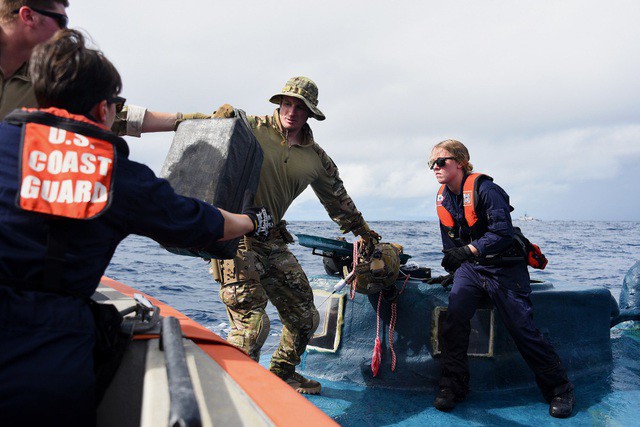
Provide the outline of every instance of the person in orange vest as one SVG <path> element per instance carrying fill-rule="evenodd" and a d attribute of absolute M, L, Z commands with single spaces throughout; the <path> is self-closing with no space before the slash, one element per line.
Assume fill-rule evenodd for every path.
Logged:
<path fill-rule="evenodd" d="M 570 417 L 575 402 L 572 385 L 554 348 L 536 327 L 533 318 L 533 309 L 530 297 L 530 279 L 524 252 L 519 254 L 510 215 L 509 195 L 488 176 L 472 172 L 473 168 L 467 148 L 457 140 L 445 140 L 434 146 L 429 157 L 429 166 L 441 186 L 436 202 L 444 251 L 442 265 L 453 277 L 446 315 L 440 336 L 442 373 L 434 406 L 441 411 L 450 411 L 469 393 L 469 371 L 467 357 L 471 320 L 481 299 L 489 297 L 505 324 L 521 354 L 535 375 L 536 382 L 548 402 L 550 415 L 561 418 Z"/>
<path fill-rule="evenodd" d="M 30 62 L 30 73 L 40 109 L 15 109 L 0 125 L 0 306 L 0 425 L 44 425 L 89 426 L 96 424 L 96 383 L 93 352 L 96 339 L 96 327 L 89 302 L 119 243 L 130 234 L 144 235 L 168 247 L 194 248 L 215 253 L 214 242 L 248 234 L 266 237 L 272 223 L 264 208 L 249 208 L 245 215 L 229 213 L 196 199 L 177 195 L 166 180 L 158 178 L 147 166 L 130 160 L 127 143 L 111 131 L 122 85 L 119 73 L 101 52 L 86 47 L 84 36 L 79 31 L 64 29 L 34 49 Z"/>

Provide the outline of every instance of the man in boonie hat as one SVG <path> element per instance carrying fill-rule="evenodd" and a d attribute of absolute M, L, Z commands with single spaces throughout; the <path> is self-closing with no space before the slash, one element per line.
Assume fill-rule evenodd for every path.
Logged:
<path fill-rule="evenodd" d="M 300 393 L 317 395 L 322 390 L 319 382 L 305 378 L 294 371 L 318 324 L 319 316 L 313 302 L 313 293 L 307 277 L 299 263 L 286 246 L 294 240 L 285 227 L 284 214 L 294 201 L 310 184 L 332 220 L 339 224 L 343 233 L 351 232 L 368 241 L 378 241 L 381 237 L 370 229 L 345 189 L 334 162 L 314 140 L 308 119 L 324 120 L 325 116 L 318 107 L 318 88 L 312 80 L 299 75 L 288 80 L 282 90 L 271 97 L 269 101 L 278 105 L 272 116 L 247 116 L 248 120 L 263 151 L 264 157 L 255 202 L 267 208 L 276 225 L 266 239 L 247 238 L 241 241 L 235 260 L 213 261 L 212 272 L 221 285 L 220 297 L 226 305 L 231 328 L 227 339 L 258 361 L 261 349 L 269 333 L 269 320 L 264 309 L 269 299 L 277 309 L 283 324 L 283 330 L 279 346 L 272 357 L 269 369 Z M 231 117 L 235 113 L 231 106 L 225 105 L 214 112 L 214 117 Z"/>
<path fill-rule="evenodd" d="M 317 106 L 318 102 L 318 89 L 314 82 L 309 78 L 300 76 L 291 78 L 285 85 L 281 92 L 271 97 L 270 102 L 280 105 L 283 97 L 292 97 L 302 100 L 310 112 L 310 116 L 320 121 L 325 120 L 325 116 L 319 109 Z"/>

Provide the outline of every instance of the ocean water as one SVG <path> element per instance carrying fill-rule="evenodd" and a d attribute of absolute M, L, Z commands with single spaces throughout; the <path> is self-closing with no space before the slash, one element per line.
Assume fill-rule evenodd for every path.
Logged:
<path fill-rule="evenodd" d="M 546 270 L 530 270 L 532 279 L 548 281 L 559 287 L 576 288 L 605 287 L 618 299 L 625 274 L 640 258 L 640 222 L 534 221 L 517 221 L 513 221 L 532 242 L 539 245 L 549 260 Z M 201 259 L 171 254 L 150 239 L 138 236 L 129 236 L 119 247 L 105 274 L 167 303 L 221 336 L 226 338 L 229 328 L 225 308 L 218 296 L 219 286 L 210 276 L 207 263 Z M 437 221 L 412 222 L 389 221 L 385 222 L 371 222 L 370 226 L 382 236 L 383 240 L 403 244 L 404 252 L 412 256 L 410 261 L 432 269 L 434 275 L 445 274 L 440 265 L 442 256 L 440 236 Z M 312 254 L 310 249 L 300 246 L 297 242 L 289 247 L 300 262 L 310 279 L 312 286 L 326 289 L 334 284 L 334 280 L 325 275 L 321 257 Z M 291 222 L 288 228 L 292 234 L 307 234 L 333 238 L 341 235 L 338 226 L 330 221 Z M 271 332 L 263 350 L 267 355 L 275 348 L 282 327 L 274 308 L 269 304 L 267 311 L 271 321 Z M 353 241 L 353 235 L 349 234 L 346 240 Z"/>

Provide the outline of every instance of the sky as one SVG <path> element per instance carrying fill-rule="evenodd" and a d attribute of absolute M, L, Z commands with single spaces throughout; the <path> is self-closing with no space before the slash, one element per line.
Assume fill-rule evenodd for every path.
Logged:
<path fill-rule="evenodd" d="M 309 120 L 316 140 L 337 163 L 346 188 L 366 220 L 435 220 L 435 196 L 438 185 L 426 163 L 432 146 L 448 138 L 460 140 L 469 148 L 474 171 L 489 174 L 510 196 L 514 219 L 526 214 L 544 220 L 585 220 L 640 221 L 640 194 L 637 175 L 640 171 L 640 11 L 639 1 L 544 0 L 534 1 L 375 1 L 260 1 L 70 0 L 70 27 L 83 29 L 121 72 L 127 103 L 144 106 L 153 111 L 210 113 L 225 102 L 254 115 L 271 115 L 276 106 L 267 101 L 294 75 L 310 76 L 319 86 L 319 107 L 328 118 L 324 121 Z M 148 165 L 159 173 L 173 136 L 170 132 L 128 139 L 132 159 Z M 293 204 L 285 216 L 289 221 L 330 219 L 309 188 Z"/>

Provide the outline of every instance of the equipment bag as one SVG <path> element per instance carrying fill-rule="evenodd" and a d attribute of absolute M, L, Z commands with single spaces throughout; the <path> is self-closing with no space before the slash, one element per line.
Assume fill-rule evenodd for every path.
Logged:
<path fill-rule="evenodd" d="M 365 246 L 360 254 L 355 266 L 356 282 L 356 291 L 363 294 L 369 294 L 376 293 L 384 289 L 395 285 L 395 282 L 399 274 L 400 261 L 398 247 L 390 243 L 378 243 Z"/>

